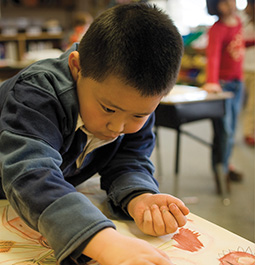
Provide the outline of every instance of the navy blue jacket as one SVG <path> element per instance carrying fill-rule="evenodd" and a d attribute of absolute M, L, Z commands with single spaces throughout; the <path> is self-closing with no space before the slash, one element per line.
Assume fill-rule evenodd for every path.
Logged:
<path fill-rule="evenodd" d="M 68 56 L 70 52 L 78 49 L 78 44 L 74 44 L 71 49 L 58 58 L 39 61 L 33 64 L 2 84 L 0 90 L 0 174 L 4 191 L 8 200 L 21 217 L 28 225 L 42 234 L 46 239 L 55 252 L 56 258 L 63 264 L 69 264 L 84 263 L 86 259 L 81 253 L 91 237 L 100 230 L 106 227 L 114 227 L 114 224 L 91 203 L 86 196 L 76 191 L 75 187 L 97 173 L 101 175 L 101 188 L 106 190 L 109 201 L 114 210 L 125 211 L 128 203 L 132 197 L 140 193 L 146 192 L 159 193 L 156 181 L 153 177 L 154 168 L 149 158 L 154 147 L 154 136 L 152 129 L 154 122 L 154 114 L 152 114 L 141 130 L 136 133 L 120 136 L 114 142 L 98 148 L 87 155 L 81 167 L 77 170 L 76 161 L 86 144 L 87 136 L 80 130 L 75 131 L 79 110 L 76 87 L 68 66 Z"/>

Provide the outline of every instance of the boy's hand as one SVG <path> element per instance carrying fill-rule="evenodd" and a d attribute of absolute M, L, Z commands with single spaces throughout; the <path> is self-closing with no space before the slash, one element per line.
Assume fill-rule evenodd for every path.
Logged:
<path fill-rule="evenodd" d="M 175 232 L 178 228 L 185 225 L 187 221 L 186 216 L 189 212 L 189 209 L 185 206 L 183 202 L 177 198 L 167 194 L 151 194 L 147 193 L 138 196 L 131 200 L 128 205 L 128 211 L 130 215 L 136 223 L 139 229 L 145 233 L 150 235 L 157 236 L 163 235 Z"/>
<path fill-rule="evenodd" d="M 87 256 L 91 257 L 102 265 L 168 265 L 173 265 L 170 260 L 168 256 L 162 251 L 154 247 L 146 241 L 140 239 L 134 238 L 129 237 L 122 235 L 112 228 L 106 228 L 97 233 L 91 240 L 82 253 Z"/>

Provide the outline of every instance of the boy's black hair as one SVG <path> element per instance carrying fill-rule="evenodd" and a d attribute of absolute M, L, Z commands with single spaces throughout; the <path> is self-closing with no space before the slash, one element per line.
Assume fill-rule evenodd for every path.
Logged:
<path fill-rule="evenodd" d="M 102 81 L 111 74 L 116 76 L 126 83 L 136 88 L 142 96 L 146 96 L 163 95 L 169 92 L 176 80 L 179 70 L 181 59 L 183 52 L 183 43 L 182 38 L 177 29 L 170 18 L 155 6 L 143 3 L 120 5 L 107 10 L 97 18 L 94 21 L 80 42 L 79 49 L 81 70 L 82 76 L 92 78 L 98 82 Z"/>
<path fill-rule="evenodd" d="M 220 15 L 218 10 L 218 6 L 219 0 L 206 0 L 206 4 L 208 13 L 211 15 L 215 15 L 219 16 Z"/>

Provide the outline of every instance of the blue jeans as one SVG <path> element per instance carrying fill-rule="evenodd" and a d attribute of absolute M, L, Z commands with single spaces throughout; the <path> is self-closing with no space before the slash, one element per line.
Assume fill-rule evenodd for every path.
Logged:
<path fill-rule="evenodd" d="M 221 84 L 223 91 L 233 92 L 233 98 L 225 100 L 225 113 L 224 117 L 215 119 L 212 120 L 214 132 L 212 154 L 212 163 L 213 171 L 217 174 L 217 165 L 222 163 L 225 174 L 227 173 L 229 168 L 229 161 L 232 151 L 234 143 L 235 132 L 242 101 L 243 89 L 243 83 L 238 80 L 227 82 L 221 82 Z"/>

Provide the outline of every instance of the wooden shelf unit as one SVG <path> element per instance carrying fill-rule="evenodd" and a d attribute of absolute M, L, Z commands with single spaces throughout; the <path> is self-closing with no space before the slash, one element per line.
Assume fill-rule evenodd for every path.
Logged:
<path fill-rule="evenodd" d="M 47 41 L 58 42 L 58 48 L 61 48 L 61 42 L 63 38 L 63 33 L 57 34 L 51 34 L 46 32 L 42 32 L 42 33 L 34 35 L 29 34 L 25 33 L 19 33 L 15 35 L 11 36 L 0 35 L 0 43 L 12 42 L 16 42 L 17 43 L 18 61 L 21 61 L 25 54 L 27 50 L 26 46 L 28 41 Z"/>

